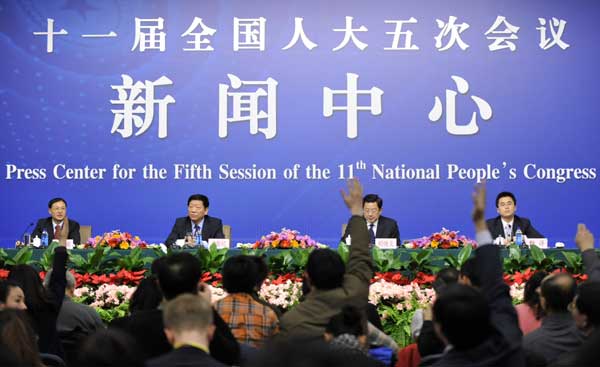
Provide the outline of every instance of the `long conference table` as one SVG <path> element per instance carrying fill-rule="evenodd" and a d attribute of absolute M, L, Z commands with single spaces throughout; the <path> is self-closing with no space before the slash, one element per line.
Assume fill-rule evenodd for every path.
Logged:
<path fill-rule="evenodd" d="M 432 255 L 434 258 L 434 264 L 438 265 L 443 264 L 443 258 L 452 255 L 457 256 L 461 249 L 456 247 L 455 249 L 434 249 Z M 561 252 L 568 252 L 579 253 L 579 249 L 565 248 L 551 248 L 542 250 L 546 256 L 554 256 L 559 259 L 564 259 Z M 401 261 L 409 260 L 412 253 L 424 251 L 423 249 L 411 249 L 399 248 L 394 250 L 380 250 L 383 251 L 393 251 L 396 256 L 400 255 Z M 292 251 L 307 251 L 302 249 L 270 249 L 264 252 L 264 255 L 268 257 L 277 255 L 283 252 Z M 142 249 L 142 256 L 158 257 L 160 252 L 152 248 Z M 73 254 L 78 254 L 84 256 L 94 251 L 94 249 L 74 249 L 69 251 Z M 33 249 L 32 260 L 39 260 L 45 251 L 44 249 Z M 245 250 L 236 248 L 228 250 L 228 256 L 240 255 L 245 253 Z M 126 256 L 131 250 L 112 249 L 110 253 L 116 253 L 117 255 Z M 4 249 L 10 259 L 21 249 L 13 248 L 11 249 Z M 509 256 L 507 247 L 501 250 L 501 255 L 504 259 Z M 195 253 L 198 249 L 182 249 L 173 251 L 185 251 Z M 530 251 L 526 248 L 522 248 L 522 255 L 528 255 Z M 335 251 L 337 249 L 331 248 Z"/>

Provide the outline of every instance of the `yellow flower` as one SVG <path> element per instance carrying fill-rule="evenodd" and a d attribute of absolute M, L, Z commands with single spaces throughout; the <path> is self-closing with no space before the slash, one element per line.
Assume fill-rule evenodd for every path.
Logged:
<path fill-rule="evenodd" d="M 438 241 L 433 240 L 432 242 L 431 240 L 431 248 L 437 248 L 439 244 Z"/>
<path fill-rule="evenodd" d="M 125 250 L 129 249 L 129 243 L 127 241 L 123 241 L 119 244 L 119 248 Z"/>
<path fill-rule="evenodd" d="M 299 246 L 299 244 L 297 240 L 292 240 L 291 243 L 291 247 L 294 248 L 298 248 Z"/>
<path fill-rule="evenodd" d="M 450 242 L 451 247 L 458 247 L 459 245 L 457 241 L 455 240 L 454 240 Z"/>
<path fill-rule="evenodd" d="M 272 240 L 271 246 L 274 248 L 278 247 L 278 246 L 280 242 L 280 240 L 278 239 L 273 241 Z"/>

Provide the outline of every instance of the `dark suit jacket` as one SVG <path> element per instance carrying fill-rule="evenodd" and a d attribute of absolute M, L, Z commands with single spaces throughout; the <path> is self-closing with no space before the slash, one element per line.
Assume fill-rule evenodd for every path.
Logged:
<path fill-rule="evenodd" d="M 397 238 L 397 245 L 399 246 L 401 245 L 399 231 L 397 222 L 393 219 L 384 216 L 380 216 L 378 221 L 377 230 L 375 236 L 377 238 Z M 344 234 L 340 241 L 341 242 L 345 242 L 347 236 L 350 234 L 351 228 L 350 221 L 347 226 Z"/>
<path fill-rule="evenodd" d="M 48 233 L 49 243 L 54 239 L 54 228 L 52 220 L 52 217 L 48 217 L 39 220 L 31 235 L 32 238 L 39 237 L 41 238 L 42 230 L 43 232 L 44 227 Z M 73 239 L 74 244 L 81 244 L 80 233 L 80 227 L 79 223 L 71 219 L 68 219 L 69 231 L 68 235 L 68 239 Z"/>
<path fill-rule="evenodd" d="M 530 220 L 526 218 L 520 217 L 515 215 L 513 224 L 512 229 L 512 235 L 514 239 L 517 228 L 520 228 L 523 234 L 530 238 L 544 238 L 544 236 L 537 231 L 531 224 Z M 495 239 L 499 236 L 504 237 L 504 229 L 502 221 L 500 215 L 495 218 L 489 219 L 486 222 L 488 228 L 491 234 L 493 239 Z"/>
<path fill-rule="evenodd" d="M 138 311 L 130 316 L 113 321 L 109 326 L 124 330 L 136 339 L 141 347 L 144 360 L 154 358 L 170 352 L 172 348 L 167 339 L 164 333 L 163 315 L 160 309 Z M 215 327 L 215 332 L 209 346 L 211 352 L 211 356 L 217 360 L 228 365 L 234 365 L 238 364 L 240 357 L 240 347 L 228 326 L 213 308 L 213 320 Z"/>
<path fill-rule="evenodd" d="M 220 367 L 225 365 L 217 361 L 205 352 L 197 348 L 190 346 L 183 346 L 164 355 L 150 360 L 146 363 L 146 367 L 179 367 L 177 366 L 186 367 Z"/>
<path fill-rule="evenodd" d="M 177 218 L 175 223 L 165 243 L 166 246 L 170 246 L 174 244 L 176 240 L 185 238 L 186 233 L 193 232 L 190 217 L 183 217 Z M 204 241 L 206 241 L 211 238 L 224 238 L 221 219 L 205 215 L 202 230 L 202 237 Z"/>

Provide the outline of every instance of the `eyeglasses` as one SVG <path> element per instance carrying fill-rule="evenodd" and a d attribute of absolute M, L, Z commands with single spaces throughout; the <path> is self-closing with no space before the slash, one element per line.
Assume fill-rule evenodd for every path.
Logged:
<path fill-rule="evenodd" d="M 368 214 L 375 214 L 380 211 L 379 210 L 379 209 L 365 209 L 364 212 Z"/>

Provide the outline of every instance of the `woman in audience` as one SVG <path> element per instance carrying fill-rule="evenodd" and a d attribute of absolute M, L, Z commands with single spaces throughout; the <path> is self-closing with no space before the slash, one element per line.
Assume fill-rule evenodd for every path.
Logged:
<path fill-rule="evenodd" d="M 35 335 L 25 316 L 22 311 L 6 309 L 0 312 L 0 340 L 3 346 L 8 350 L 19 365 L 35 367 L 43 367 L 35 338 Z"/>
<path fill-rule="evenodd" d="M 516 309 L 519 322 L 519 326 L 524 336 L 525 335 L 539 328 L 541 324 L 541 319 L 543 316 L 543 310 L 540 303 L 540 298 L 536 288 L 539 288 L 543 279 L 549 274 L 543 271 L 538 271 L 526 282 L 524 290 L 524 302 L 516 306 Z"/>
<path fill-rule="evenodd" d="M 19 284 L 8 280 L 6 281 L 0 281 L 0 310 L 8 309 L 23 310 L 27 310 L 24 293 Z"/>
<path fill-rule="evenodd" d="M 150 277 L 142 279 L 135 290 L 130 299 L 129 310 L 132 313 L 139 311 L 156 309 L 162 301 L 163 295 L 154 276 L 150 276 Z"/>
<path fill-rule="evenodd" d="M 65 295 L 66 279 L 66 266 L 68 255 L 64 246 L 60 246 L 55 249 L 53 264 L 53 270 L 47 291 L 43 286 L 41 278 L 35 269 L 27 265 L 17 265 L 11 269 L 8 279 L 18 284 L 23 291 L 27 308 L 27 312 L 31 318 L 33 327 L 38 336 L 38 345 L 40 352 L 52 354 L 63 357 L 63 351 L 60 343 L 56 326 L 59 312 Z"/>

